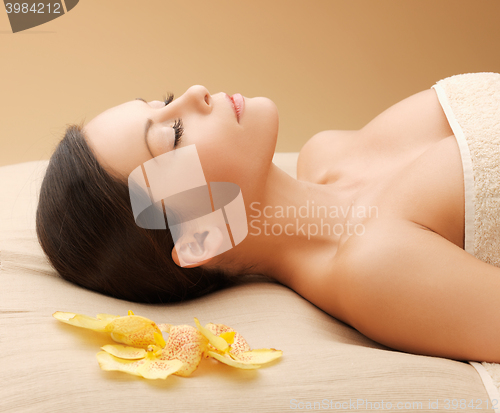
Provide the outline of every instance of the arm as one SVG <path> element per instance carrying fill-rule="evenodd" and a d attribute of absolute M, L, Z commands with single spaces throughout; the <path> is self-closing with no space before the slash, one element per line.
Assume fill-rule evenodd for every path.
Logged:
<path fill-rule="evenodd" d="M 340 258 L 342 271 L 337 287 L 341 293 L 341 302 L 346 322 L 368 337 L 382 344 L 406 352 L 465 360 L 500 362 L 500 269 L 479 260 L 434 232 L 410 222 L 390 220 L 379 222 L 351 245 Z"/>

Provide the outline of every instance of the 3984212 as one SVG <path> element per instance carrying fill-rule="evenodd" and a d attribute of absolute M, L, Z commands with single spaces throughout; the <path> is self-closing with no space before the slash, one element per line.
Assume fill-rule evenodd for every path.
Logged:
<path fill-rule="evenodd" d="M 5 3 L 7 13 L 44 13 L 61 14 L 61 3 L 38 3 L 34 2 L 31 6 L 27 3 Z"/>

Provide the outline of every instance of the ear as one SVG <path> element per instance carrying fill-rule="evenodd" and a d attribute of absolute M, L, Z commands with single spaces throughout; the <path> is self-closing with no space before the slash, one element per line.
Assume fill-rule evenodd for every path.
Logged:
<path fill-rule="evenodd" d="M 223 241 L 223 237 L 222 233 L 218 227 L 213 226 L 200 233 L 195 233 L 191 235 L 183 237 L 178 241 L 172 250 L 172 258 L 177 265 L 184 268 L 190 268 L 199 266 L 208 263 L 218 252 Z"/>

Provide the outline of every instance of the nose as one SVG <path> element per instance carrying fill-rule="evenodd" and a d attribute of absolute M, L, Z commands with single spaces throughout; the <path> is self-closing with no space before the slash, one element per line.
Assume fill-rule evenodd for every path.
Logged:
<path fill-rule="evenodd" d="M 210 113 L 212 109 L 212 101 L 211 96 L 207 89 L 203 86 L 199 85 L 195 85 L 190 87 L 179 99 L 185 105 L 199 111 L 203 113 Z"/>

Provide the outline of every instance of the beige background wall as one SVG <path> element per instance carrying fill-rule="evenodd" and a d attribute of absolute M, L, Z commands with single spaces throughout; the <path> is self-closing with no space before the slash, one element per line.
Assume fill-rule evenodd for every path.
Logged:
<path fill-rule="evenodd" d="M 0 165 L 49 158 L 67 124 L 90 119 L 104 109 L 139 96 L 149 100 L 159 99 L 169 90 L 179 97 L 191 84 L 204 84 L 212 94 L 223 90 L 230 94 L 238 92 L 248 97 L 266 96 L 274 100 L 280 111 L 280 130 L 277 151 L 298 151 L 311 135 L 325 129 L 358 129 L 380 112 L 403 98 L 433 85 L 437 80 L 454 74 L 483 71 L 500 71 L 500 1 L 495 0 L 177 0 L 80 0 L 79 4 L 68 14 L 43 25 L 13 35 L 4 6 L 0 3 Z"/>

